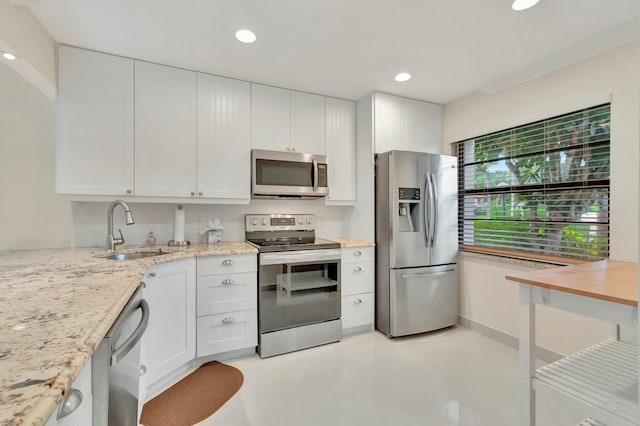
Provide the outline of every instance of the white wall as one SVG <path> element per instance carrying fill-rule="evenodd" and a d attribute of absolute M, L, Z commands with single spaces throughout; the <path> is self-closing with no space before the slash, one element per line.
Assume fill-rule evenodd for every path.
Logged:
<path fill-rule="evenodd" d="M 639 178 L 638 169 L 640 130 L 640 42 L 636 41 L 490 96 L 475 93 L 445 105 L 443 116 L 443 146 L 446 153 L 453 142 L 611 101 L 611 214 L 610 253 L 613 259 L 638 261 L 638 228 Z M 517 332 L 518 317 L 517 312 L 518 299 L 516 285 L 504 281 L 504 275 L 512 272 L 532 270 L 524 266 L 516 266 L 499 261 L 461 256 L 461 292 L 462 296 L 461 315 L 471 320 L 515 336 Z M 540 345 L 561 353 L 569 353 L 614 334 L 614 327 L 609 324 L 549 309 L 541 309 L 538 318 Z"/>
<path fill-rule="evenodd" d="M 64 247 L 69 245 L 70 225 L 70 206 L 55 194 L 54 167 L 55 132 L 55 102 L 41 92 L 5 64 L 0 63 L 0 156 L 2 163 L 0 170 L 0 250 L 13 249 Z"/>
<path fill-rule="evenodd" d="M 70 206 L 54 193 L 55 103 L 55 43 L 26 8 L 9 4 L 9 0 L 0 0 L 0 50 L 7 50 L 18 55 L 19 59 L 12 62 L 4 61 L 0 63 L 0 154 L 3 163 L 0 169 L 0 250 L 13 249 L 63 247 L 69 245 L 70 225 Z"/>

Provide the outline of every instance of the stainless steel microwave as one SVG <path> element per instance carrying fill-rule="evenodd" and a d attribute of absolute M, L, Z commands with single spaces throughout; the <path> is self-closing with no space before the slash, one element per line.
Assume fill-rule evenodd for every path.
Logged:
<path fill-rule="evenodd" d="M 328 180 L 328 161 L 326 156 L 321 155 L 261 150 L 255 150 L 251 151 L 252 171 L 252 198 L 321 198 L 329 195 Z"/>

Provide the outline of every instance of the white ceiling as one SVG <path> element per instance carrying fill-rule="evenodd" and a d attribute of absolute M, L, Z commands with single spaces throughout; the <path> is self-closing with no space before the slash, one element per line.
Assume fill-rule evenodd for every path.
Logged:
<path fill-rule="evenodd" d="M 57 42 L 160 63 L 299 90 L 357 100 L 372 89 L 438 103 L 445 103 L 478 90 L 489 94 L 640 37 L 640 0 L 544 0 L 528 11 L 514 13 L 509 0 L 160 0 L 12 0 L 17 4 L 27 4 Z M 251 28 L 257 35 L 258 41 L 251 45 L 240 44 L 233 35 L 239 28 Z M 411 73 L 414 77 L 406 83 L 396 83 L 392 77 L 401 70 Z"/>

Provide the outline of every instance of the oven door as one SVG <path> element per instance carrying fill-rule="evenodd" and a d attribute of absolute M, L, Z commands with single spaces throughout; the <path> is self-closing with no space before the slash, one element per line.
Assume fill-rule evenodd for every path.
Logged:
<path fill-rule="evenodd" d="M 283 197 L 310 198 L 324 197 L 328 195 L 327 158 L 321 155 L 258 150 L 252 150 L 252 197 L 257 198 L 279 198 Z"/>
<path fill-rule="evenodd" d="M 260 333 L 265 333 L 332 320 L 340 319 L 341 297 L 340 270 L 341 249 L 319 249 L 311 250 L 265 253 L 260 253 L 259 268 L 259 323 Z"/>

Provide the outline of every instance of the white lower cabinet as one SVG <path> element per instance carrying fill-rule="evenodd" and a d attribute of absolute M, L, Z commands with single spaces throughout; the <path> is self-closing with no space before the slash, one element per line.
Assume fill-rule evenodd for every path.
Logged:
<path fill-rule="evenodd" d="M 359 331 L 363 329 L 373 329 L 375 298 L 374 291 L 375 287 L 374 247 L 362 247 L 360 248 L 342 248 L 341 273 L 342 296 L 341 313 L 343 333 L 347 333 L 351 330 Z"/>
<path fill-rule="evenodd" d="M 245 255 L 207 257 L 198 257 L 197 263 L 197 356 L 201 357 L 235 350 L 253 347 L 257 346 L 257 258 L 255 254 Z"/>
<path fill-rule="evenodd" d="M 87 426 L 92 424 L 92 393 L 91 370 L 91 361 L 89 360 L 81 371 L 77 379 L 73 382 L 65 396 L 64 400 L 51 415 L 45 426 Z"/>
<path fill-rule="evenodd" d="M 145 381 L 148 387 L 195 358 L 196 352 L 195 325 L 196 283 L 195 275 L 196 267 L 196 258 L 191 258 L 153 266 L 148 269 L 143 279 L 146 284 L 143 295 L 150 307 L 150 314 L 148 327 L 143 338 L 142 365 L 146 368 Z"/>

